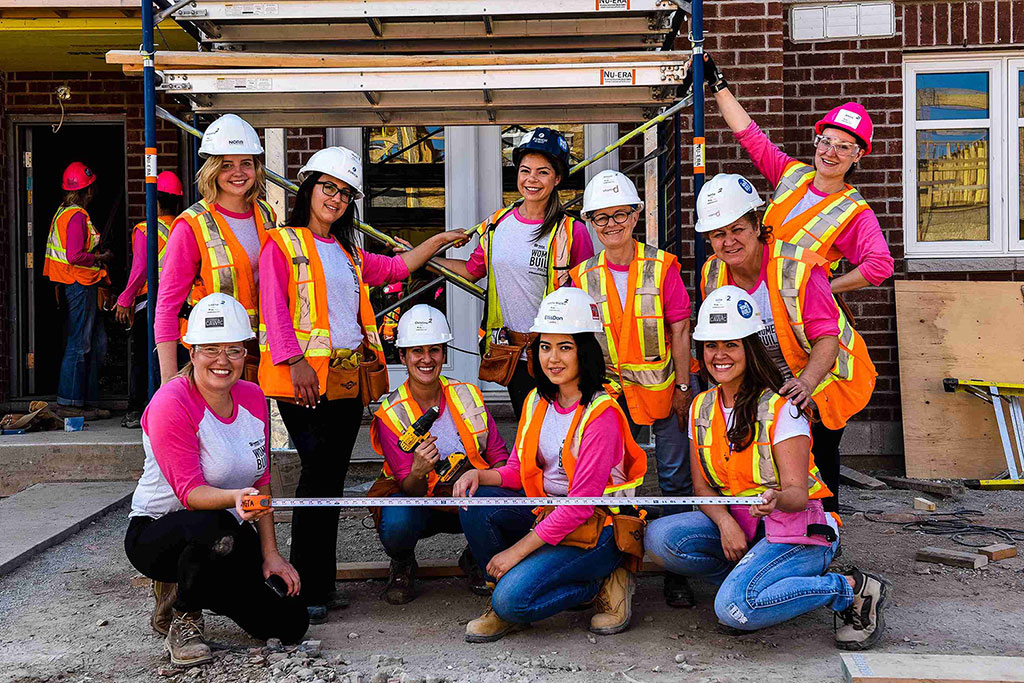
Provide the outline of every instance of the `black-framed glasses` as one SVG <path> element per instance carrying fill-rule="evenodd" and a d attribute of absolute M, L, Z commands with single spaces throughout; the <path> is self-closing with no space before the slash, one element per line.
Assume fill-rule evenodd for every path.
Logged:
<path fill-rule="evenodd" d="M 605 214 L 601 214 L 593 215 L 590 220 L 593 224 L 599 227 L 604 227 L 608 225 L 610 221 L 618 225 L 625 224 L 636 210 L 620 210 L 611 215 Z"/>
<path fill-rule="evenodd" d="M 819 134 L 814 138 L 814 143 L 819 151 L 826 152 L 831 148 L 835 150 L 837 156 L 847 158 L 855 156 L 861 148 L 857 143 L 845 141 Z"/>
<path fill-rule="evenodd" d="M 334 197 L 340 195 L 341 199 L 347 202 L 351 202 L 355 197 L 355 192 L 347 188 L 340 188 L 332 182 L 328 181 L 320 181 L 315 184 L 322 186 L 322 192 L 329 197 Z"/>

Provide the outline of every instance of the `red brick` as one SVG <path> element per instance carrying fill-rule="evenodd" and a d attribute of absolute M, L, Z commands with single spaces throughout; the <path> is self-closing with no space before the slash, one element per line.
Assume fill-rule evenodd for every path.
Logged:
<path fill-rule="evenodd" d="M 996 21 L 996 3 L 992 2 L 980 3 L 981 21 L 982 28 L 981 33 L 981 42 L 984 44 L 991 44 L 995 42 L 996 36 L 995 19 Z"/>
<path fill-rule="evenodd" d="M 915 47 L 920 45 L 918 27 L 918 9 L 917 5 L 903 5 L 903 20 L 904 42 L 905 46 L 910 47 Z"/>
<path fill-rule="evenodd" d="M 931 4 L 923 4 L 919 6 L 919 44 L 923 46 L 930 46 L 935 45 L 935 27 L 934 6 Z"/>
<path fill-rule="evenodd" d="M 981 4 L 977 2 L 969 2 L 965 4 L 966 20 L 965 39 L 967 45 L 977 45 L 981 43 L 980 14 L 980 10 Z"/>
<path fill-rule="evenodd" d="M 935 16 L 934 20 L 935 26 L 935 45 L 949 45 L 950 5 L 944 2 L 940 2 L 935 5 Z"/>
<path fill-rule="evenodd" d="M 965 16 L 966 4 L 950 4 L 950 46 L 959 47 L 965 45 L 966 31 Z"/>
<path fill-rule="evenodd" d="M 1011 13 L 1012 17 L 1012 41 L 1015 43 L 1024 43 L 1024 0 L 1013 0 Z"/>

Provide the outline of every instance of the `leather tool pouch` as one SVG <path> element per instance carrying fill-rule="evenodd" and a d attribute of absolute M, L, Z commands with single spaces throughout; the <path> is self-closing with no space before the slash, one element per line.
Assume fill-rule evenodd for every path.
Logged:
<path fill-rule="evenodd" d="M 613 532 L 617 548 L 624 554 L 623 564 L 628 570 L 634 573 L 639 570 L 644 554 L 644 536 L 646 521 L 640 517 L 620 514 L 612 517 Z"/>
<path fill-rule="evenodd" d="M 390 497 L 395 494 L 400 492 L 400 487 L 396 479 L 379 477 L 372 485 L 366 496 L 371 498 L 382 497 L 380 498 Z M 367 507 L 373 519 L 375 528 L 379 529 L 382 508 L 378 506 Z"/>
<path fill-rule="evenodd" d="M 511 380 L 515 370 L 517 362 L 525 347 L 506 344 L 491 343 L 489 348 L 481 357 L 478 376 L 481 381 L 494 382 L 503 386 L 507 386 Z"/>
<path fill-rule="evenodd" d="M 590 518 L 581 524 L 561 540 L 559 545 L 588 549 L 593 549 L 597 545 L 609 514 L 605 509 L 597 507 Z M 555 506 L 540 507 L 534 527 L 555 510 Z"/>
<path fill-rule="evenodd" d="M 523 348 L 526 353 L 526 360 L 528 372 L 532 378 L 534 376 L 533 369 L 533 342 L 539 335 L 536 333 L 520 333 L 512 331 L 508 331 L 508 337 L 511 344 Z"/>
<path fill-rule="evenodd" d="M 363 359 L 359 364 L 358 372 L 359 376 L 359 395 L 362 400 L 364 407 L 377 400 L 389 390 L 387 367 L 381 362 L 373 351 L 364 349 Z"/>
<path fill-rule="evenodd" d="M 360 369 L 356 367 L 347 368 L 342 366 L 340 360 L 332 360 L 328 370 L 326 393 L 326 400 L 351 399 L 360 395 Z"/>

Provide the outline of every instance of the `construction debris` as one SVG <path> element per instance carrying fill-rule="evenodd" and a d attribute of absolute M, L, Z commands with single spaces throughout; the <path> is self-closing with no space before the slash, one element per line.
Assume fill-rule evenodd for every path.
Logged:
<path fill-rule="evenodd" d="M 997 561 L 1017 556 L 1018 552 L 1015 545 L 1003 543 L 999 543 L 983 547 L 978 549 L 978 552 L 988 558 L 989 561 Z"/>
<path fill-rule="evenodd" d="M 870 476 L 848 467 L 840 465 L 840 478 L 841 482 L 863 489 L 874 490 L 883 490 L 888 488 L 887 484 L 874 477 Z"/>
<path fill-rule="evenodd" d="M 928 546 L 917 551 L 916 559 L 920 562 L 926 562 L 970 569 L 978 569 L 988 564 L 989 560 L 986 556 L 980 554 L 949 550 L 941 548 Z"/>
<path fill-rule="evenodd" d="M 928 499 L 921 497 L 914 497 L 914 509 L 919 510 L 927 511 L 931 512 L 936 510 L 936 504 Z"/>
<path fill-rule="evenodd" d="M 1024 682 L 1024 658 L 1006 657 L 883 654 L 869 653 L 847 654 L 841 654 L 845 682 L 850 683 L 1011 683 Z"/>
<path fill-rule="evenodd" d="M 965 487 L 959 483 L 944 483 L 919 479 L 913 479 L 904 477 L 884 476 L 880 475 L 879 479 L 896 489 L 915 490 L 947 498 L 958 500 L 962 498 L 965 492 Z"/>

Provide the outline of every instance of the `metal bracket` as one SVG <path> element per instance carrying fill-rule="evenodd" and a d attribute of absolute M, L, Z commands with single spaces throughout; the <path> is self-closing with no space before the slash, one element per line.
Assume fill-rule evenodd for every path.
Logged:
<path fill-rule="evenodd" d="M 154 16 L 153 23 L 153 27 L 157 26 L 177 11 L 180 10 L 193 1 L 191 0 L 179 0 L 169 7 L 161 11 Z M 193 9 L 192 12 L 201 12 L 201 15 L 197 14 L 193 16 L 207 16 L 207 10 Z M 184 10 L 180 16 L 184 17 L 189 10 Z"/>
<path fill-rule="evenodd" d="M 682 82 L 685 77 L 685 67 L 678 65 L 667 65 L 659 67 L 662 81 L 667 81 Z"/>

